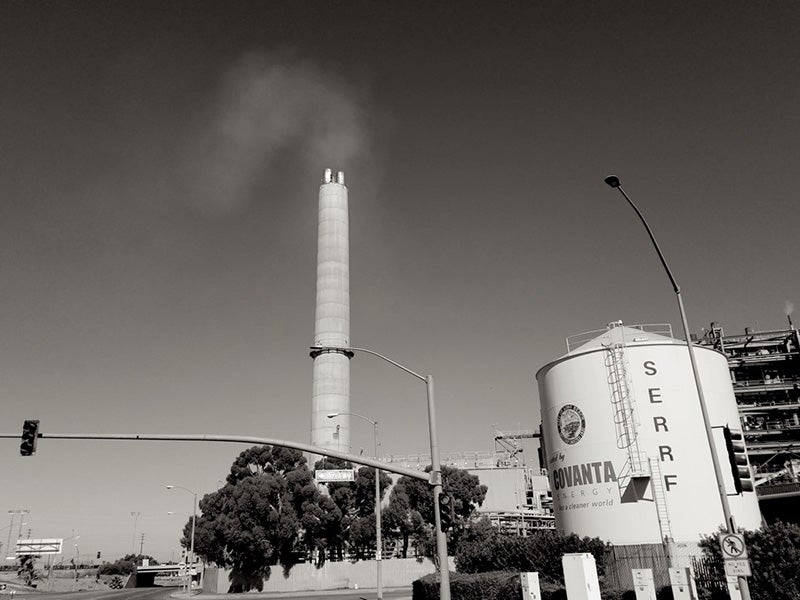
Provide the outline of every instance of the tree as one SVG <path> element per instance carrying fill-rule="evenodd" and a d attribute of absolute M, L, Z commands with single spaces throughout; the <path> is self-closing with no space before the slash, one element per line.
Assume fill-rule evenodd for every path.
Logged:
<path fill-rule="evenodd" d="M 747 579 L 752 598 L 759 600 L 787 600 L 800 598 L 800 579 L 797 574 L 797 566 L 800 562 L 800 525 L 778 521 L 754 531 L 745 530 L 743 533 L 751 566 L 752 576 Z M 722 559 L 718 534 L 705 536 L 700 542 L 704 555 L 711 558 L 708 565 L 713 569 L 717 569 L 717 577 L 723 582 Z"/>
<path fill-rule="evenodd" d="M 306 460 L 299 451 L 281 447 L 257 446 L 241 452 L 232 465 L 224 486 L 216 491 L 203 497 L 199 504 L 201 512 L 195 527 L 195 552 L 206 560 L 232 569 L 233 588 L 242 591 L 263 588 L 263 579 L 269 577 L 272 566 L 280 564 L 286 573 L 297 560 L 296 546 L 314 547 L 316 536 L 322 535 L 329 524 L 329 511 L 335 513 L 332 506 L 322 498 L 306 465 Z M 183 546 L 190 546 L 191 526 L 190 520 L 184 528 Z"/>
<path fill-rule="evenodd" d="M 336 507 L 340 516 L 338 526 L 329 527 L 327 541 L 330 557 L 342 560 L 344 556 L 344 548 L 348 547 L 357 558 L 365 558 L 370 551 L 374 550 L 376 538 L 375 505 L 375 469 L 370 467 L 360 467 L 356 472 L 354 481 L 327 483 L 328 496 Z M 351 463 L 336 458 L 325 458 L 314 465 L 318 469 L 348 469 L 353 467 Z M 381 470 L 380 483 L 380 495 L 382 499 L 386 490 L 391 486 L 392 480 L 385 472 Z"/>
<path fill-rule="evenodd" d="M 35 581 L 39 579 L 39 575 L 35 568 L 35 556 L 31 555 L 21 555 L 19 558 L 19 564 L 17 572 L 19 578 L 23 580 L 28 587 L 36 587 Z"/>
<path fill-rule="evenodd" d="M 387 533 L 403 540 L 403 556 L 406 558 L 410 540 L 420 556 L 435 556 L 435 544 L 433 494 L 432 488 L 428 482 L 403 476 L 399 478 L 398 482 L 391 494 L 388 508 L 385 512 L 386 529 Z M 456 541 L 460 531 L 472 519 L 477 508 L 483 503 L 488 487 L 480 484 L 479 477 L 465 470 L 442 465 L 443 492 L 453 497 L 455 518 L 453 531 L 448 534 L 449 539 Z M 424 471 L 430 472 L 431 468 L 429 465 Z"/>

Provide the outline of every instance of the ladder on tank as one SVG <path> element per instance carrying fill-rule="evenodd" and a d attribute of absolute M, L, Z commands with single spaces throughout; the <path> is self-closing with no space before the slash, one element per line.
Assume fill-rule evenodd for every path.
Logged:
<path fill-rule="evenodd" d="M 628 362 L 625 350 L 624 333 L 620 322 L 609 324 L 611 341 L 605 347 L 605 364 L 610 395 L 617 447 L 626 450 L 628 456 L 625 464 L 618 477 L 617 481 L 621 494 L 621 502 L 635 502 L 641 499 L 648 485 L 650 477 L 649 469 L 645 467 L 646 458 L 639 452 L 637 430 L 637 416 L 635 410 L 635 402 L 629 376 Z M 614 339 L 614 327 L 619 328 L 619 340 Z"/>
<path fill-rule="evenodd" d="M 649 463 L 652 481 L 652 493 L 658 519 L 662 542 L 672 538 L 670 519 L 666 499 L 666 493 L 662 474 L 660 468 L 660 459 L 656 458 L 649 458 Z"/>

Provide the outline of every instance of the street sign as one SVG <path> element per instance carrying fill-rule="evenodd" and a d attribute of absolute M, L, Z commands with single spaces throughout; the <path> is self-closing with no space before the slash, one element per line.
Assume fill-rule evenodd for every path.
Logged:
<path fill-rule="evenodd" d="M 735 560 L 744 559 L 748 557 L 743 534 L 724 533 L 719 535 L 720 546 L 723 558 L 727 560 L 731 559 Z"/>
<path fill-rule="evenodd" d="M 319 482 L 346 482 L 355 480 L 355 469 L 340 469 L 338 470 L 315 470 L 315 479 Z"/>
<path fill-rule="evenodd" d="M 747 559 L 726 559 L 724 562 L 726 576 L 739 576 L 748 577 L 752 575 L 749 560 Z"/>

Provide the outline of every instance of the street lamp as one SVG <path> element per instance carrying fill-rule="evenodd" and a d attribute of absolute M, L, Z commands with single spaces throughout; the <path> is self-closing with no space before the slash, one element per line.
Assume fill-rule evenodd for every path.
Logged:
<path fill-rule="evenodd" d="M 165 489 L 181 489 L 193 495 L 193 506 L 192 521 L 190 545 L 189 565 L 187 565 L 187 595 L 191 595 L 191 577 L 192 577 L 190 569 L 194 568 L 195 561 L 194 550 L 195 530 L 197 506 L 197 493 L 183 486 L 171 485 L 167 485 Z"/>
<path fill-rule="evenodd" d="M 605 183 L 611 187 L 617 189 L 636 213 L 644 226 L 657 253 L 661 263 L 671 283 L 676 296 L 695 384 L 703 420 L 704 427 L 713 465 L 718 491 L 728 533 L 736 533 L 734 520 L 730 509 L 719 459 L 716 450 L 709 415 L 697 365 L 694 348 L 689 331 L 688 322 L 679 287 L 656 240 L 654 235 L 643 215 L 621 186 L 620 178 L 611 174 L 604 179 Z M 749 590 L 746 577 L 738 577 L 742 599 L 750 600 Z"/>
<path fill-rule="evenodd" d="M 376 526 L 376 569 L 377 599 L 382 600 L 383 596 L 382 569 L 382 544 L 381 521 L 380 479 L 380 470 L 375 468 L 375 504 Z M 327 415 L 327 418 L 332 419 L 342 415 L 346 415 L 355 416 L 372 424 L 374 436 L 374 459 L 378 460 L 378 422 L 358 413 L 350 412 L 335 412 Z"/>
<path fill-rule="evenodd" d="M 328 352 L 359 352 L 372 355 L 390 364 L 422 381 L 426 384 L 427 396 L 427 405 L 431 459 L 431 476 L 429 481 L 433 488 L 433 500 L 437 554 L 440 576 L 440 600 L 450 600 L 449 569 L 447 559 L 447 546 L 446 537 L 441 527 L 441 518 L 438 500 L 442 492 L 442 485 L 441 466 L 439 457 L 437 433 L 435 419 L 434 382 L 432 375 L 422 376 L 401 364 L 379 353 L 365 348 L 324 346 L 311 346 L 312 356 Z"/>

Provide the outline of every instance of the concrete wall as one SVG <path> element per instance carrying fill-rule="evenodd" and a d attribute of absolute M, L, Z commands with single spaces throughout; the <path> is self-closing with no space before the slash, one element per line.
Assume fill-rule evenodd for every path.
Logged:
<path fill-rule="evenodd" d="M 343 562 L 326 562 L 320 569 L 309 563 L 296 564 L 291 570 L 287 579 L 283 577 L 281 566 L 273 566 L 270 579 L 264 582 L 264 592 L 280 592 L 313 591 L 340 589 L 374 589 L 376 585 L 376 561 L 361 561 L 353 563 L 344 560 Z M 436 568 L 428 558 L 420 562 L 413 558 L 403 559 L 398 558 L 382 561 L 383 581 L 384 588 L 403 587 L 410 587 L 413 581 L 434 572 Z M 230 570 L 207 567 L 204 574 L 203 591 L 209 593 L 224 593 L 228 592 Z M 452 556 L 449 560 L 451 572 L 455 570 Z"/>

